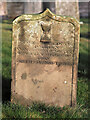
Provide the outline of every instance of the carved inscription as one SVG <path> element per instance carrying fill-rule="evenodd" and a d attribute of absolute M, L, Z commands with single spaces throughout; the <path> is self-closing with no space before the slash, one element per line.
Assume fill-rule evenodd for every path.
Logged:
<path fill-rule="evenodd" d="M 31 25 L 29 22 L 25 22 L 25 21 L 20 23 L 20 29 L 23 29 L 23 36 L 21 39 L 21 32 L 20 30 L 19 37 L 20 35 L 19 40 L 17 48 L 17 54 L 18 52 L 17 61 L 19 62 L 33 63 L 48 64 L 52 64 L 58 62 L 64 64 L 71 64 L 71 66 L 73 62 L 73 58 L 74 40 L 74 35 L 73 37 L 74 30 L 72 24 L 67 24 L 63 22 L 63 23 L 51 20 L 49 23 L 46 21 L 45 20 L 39 21 L 36 23 L 34 23 L 36 26 L 35 30 L 32 30 L 34 29 Z M 22 24 L 25 24 L 25 27 L 21 28 Z M 25 56 L 24 59 L 21 57 L 19 56 Z M 68 28 L 68 32 L 66 28 L 63 26 L 67 26 L 65 27 Z M 55 22 L 54 24 L 52 23 Z M 32 29 L 30 28 L 32 27 Z M 56 28 L 57 26 L 57 30 Z M 68 34 L 68 38 L 67 36 Z M 53 31 L 54 30 L 56 31 Z"/>

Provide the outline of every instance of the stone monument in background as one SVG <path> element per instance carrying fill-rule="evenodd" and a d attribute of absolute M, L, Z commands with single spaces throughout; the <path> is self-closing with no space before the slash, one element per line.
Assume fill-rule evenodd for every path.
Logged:
<path fill-rule="evenodd" d="M 26 0 L 28 1 L 24 3 L 24 13 L 27 14 L 34 14 L 39 13 L 43 11 L 42 2 L 42 0 L 39 0 L 39 2 L 28 2 L 31 0 Z"/>
<path fill-rule="evenodd" d="M 78 21 L 79 19 L 79 7 L 78 0 L 74 0 L 74 2 L 70 0 L 56 0 L 55 4 L 56 3 L 55 7 L 56 5 L 56 14 L 66 16 L 70 16 L 76 18 Z"/>
<path fill-rule="evenodd" d="M 75 105 L 76 103 L 77 80 L 78 59 L 79 47 L 79 25 L 78 21 L 73 18 L 69 17 L 62 16 L 58 16 L 54 14 L 48 9 L 43 13 L 42 14 L 30 15 L 23 15 L 15 19 L 13 23 L 13 31 L 12 52 L 12 89 L 11 87 L 12 92 L 11 101 L 26 105 L 30 105 L 34 102 L 43 103 L 50 105 L 58 106 L 62 107 L 66 105 Z"/>
<path fill-rule="evenodd" d="M 0 2 L 0 16 L 6 16 L 7 14 L 7 3 L 5 2 Z"/>
<path fill-rule="evenodd" d="M 15 19 L 15 17 L 20 16 L 18 15 L 24 14 L 24 2 L 13 2 L 14 1 L 12 0 L 12 2 L 8 2 L 7 1 L 7 5 L 8 17 L 11 18 Z"/>
<path fill-rule="evenodd" d="M 27 0 L 24 2 L 14 2 L 12 1 L 14 0 L 10 0 L 13 2 L 7 2 L 6 1 L 7 7 L 8 17 L 10 18 L 14 18 L 20 15 L 25 14 L 34 14 L 42 12 L 47 8 L 48 8 L 54 13 L 58 15 L 66 16 L 70 16 L 76 18 L 78 21 L 79 19 L 79 9 L 78 0 L 73 0 L 76 2 L 71 2 L 71 0 L 55 0 L 52 2 L 46 2 L 43 0 L 39 0 L 39 2 L 31 2 L 31 0 Z"/>

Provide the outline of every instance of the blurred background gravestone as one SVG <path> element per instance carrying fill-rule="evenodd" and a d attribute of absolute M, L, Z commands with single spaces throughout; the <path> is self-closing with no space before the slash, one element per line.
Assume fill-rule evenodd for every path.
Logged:
<path fill-rule="evenodd" d="M 78 0 L 75 0 L 75 2 L 70 2 L 70 0 L 56 0 L 56 14 L 67 16 L 71 16 L 77 19 L 78 21 L 79 19 L 79 11 Z M 63 1 L 64 1 L 64 2 L 63 3 Z"/>
<path fill-rule="evenodd" d="M 10 18 L 14 18 L 24 13 L 24 3 L 22 2 L 8 2 L 7 5 L 8 17 Z"/>
<path fill-rule="evenodd" d="M 43 0 L 38 1 L 40 2 L 25 2 L 24 5 L 24 13 L 27 14 L 33 14 L 42 12 L 43 8 L 42 7 L 42 2 L 41 1 Z"/>
<path fill-rule="evenodd" d="M 49 8 L 52 12 L 57 14 L 60 15 L 70 16 L 74 17 L 79 20 L 79 15 L 80 13 L 80 17 L 88 17 L 88 2 L 82 2 L 78 3 L 78 0 L 74 0 L 77 2 L 68 2 L 71 0 L 64 0 L 64 3 L 63 0 L 55 0 L 55 2 L 43 2 L 43 0 L 39 1 L 41 0 L 38 1 L 40 2 L 30 2 L 30 0 L 28 0 L 25 2 L 13 2 L 14 1 L 12 0 L 12 2 L 7 2 L 8 1 L 6 0 L 6 2 L 1 2 L 0 3 L 0 16 L 4 16 L 2 15 L 6 16 L 5 15 L 9 17 L 14 18 L 22 14 L 33 14 L 42 12 L 47 8 Z"/>
<path fill-rule="evenodd" d="M 7 15 L 7 2 L 0 2 L 0 17 L 1 15 L 4 19 Z"/>
<path fill-rule="evenodd" d="M 7 3 L 5 2 L 0 2 L 0 15 L 6 15 L 7 13 Z"/>

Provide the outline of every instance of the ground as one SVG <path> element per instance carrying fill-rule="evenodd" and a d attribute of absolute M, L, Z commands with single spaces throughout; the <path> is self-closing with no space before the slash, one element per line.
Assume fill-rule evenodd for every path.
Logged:
<path fill-rule="evenodd" d="M 90 41 L 88 38 L 88 26 L 90 23 L 88 23 L 88 19 L 81 19 L 79 20 L 84 22 L 84 23 L 81 27 L 79 51 L 78 75 L 77 88 L 77 105 L 74 107 L 65 107 L 61 108 L 45 106 L 44 104 L 36 104 L 36 103 L 29 107 L 24 107 L 20 105 L 13 104 L 10 102 L 11 86 L 11 64 L 12 46 L 12 20 L 3 20 L 0 24 L 1 26 L 2 24 L 2 102 L 3 100 L 2 109 L 2 118 L 23 118 L 53 118 L 57 119 L 64 118 L 88 118 L 88 107 L 89 103 L 88 96 L 89 92 L 88 89 L 88 85 L 90 84 L 88 81 L 88 55 L 89 50 L 88 45 Z"/>

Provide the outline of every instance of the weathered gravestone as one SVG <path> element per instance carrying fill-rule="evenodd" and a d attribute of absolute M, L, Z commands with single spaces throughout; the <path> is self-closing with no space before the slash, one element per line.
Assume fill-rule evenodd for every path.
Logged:
<path fill-rule="evenodd" d="M 66 105 L 73 105 L 76 103 L 76 99 L 77 77 L 77 66 L 78 62 L 79 40 L 79 24 L 74 18 L 57 16 L 47 9 L 44 13 L 35 15 L 23 15 L 15 19 L 13 23 L 13 31 L 12 52 L 12 101 L 14 102 L 18 102 L 22 104 L 28 105 L 34 102 L 38 102 L 45 103 L 51 105 L 57 105 L 62 107 Z"/>

